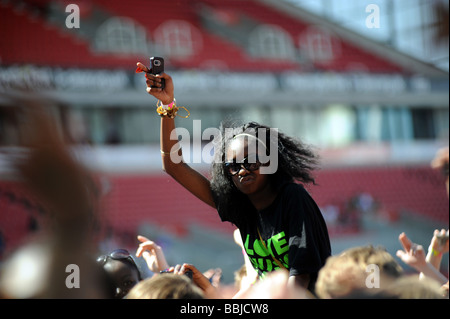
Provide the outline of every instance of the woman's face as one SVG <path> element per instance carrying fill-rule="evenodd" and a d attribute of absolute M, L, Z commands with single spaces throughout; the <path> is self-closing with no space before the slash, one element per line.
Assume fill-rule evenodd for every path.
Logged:
<path fill-rule="evenodd" d="M 132 267 L 129 263 L 119 260 L 115 260 L 110 258 L 104 266 L 105 271 L 109 274 L 115 285 L 116 291 L 115 298 L 123 298 L 129 292 L 131 288 L 139 282 L 139 277 L 138 270 L 134 267 Z"/>
<path fill-rule="evenodd" d="M 232 180 L 236 187 L 243 193 L 247 195 L 252 195 L 264 189 L 269 184 L 268 174 L 261 174 L 259 169 L 252 171 L 245 168 L 242 164 L 239 170 L 232 178 Z M 250 163 L 254 162 L 257 154 L 256 139 L 252 138 L 237 137 L 229 143 L 226 153 L 226 162 L 241 162 L 241 159 L 248 158 Z"/>

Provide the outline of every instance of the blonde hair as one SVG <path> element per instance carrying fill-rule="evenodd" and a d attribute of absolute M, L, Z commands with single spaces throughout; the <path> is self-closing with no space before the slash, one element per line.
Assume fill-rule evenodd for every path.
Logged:
<path fill-rule="evenodd" d="M 244 263 L 239 269 L 234 272 L 234 283 L 236 288 L 239 289 L 241 288 L 242 283 L 243 279 L 247 276 L 247 271 L 246 266 Z"/>
<path fill-rule="evenodd" d="M 132 288 L 126 297 L 126 299 L 204 299 L 204 295 L 201 289 L 197 286 L 187 277 L 182 275 L 166 274 L 160 274 L 143 280 Z"/>
<path fill-rule="evenodd" d="M 445 292 L 444 292 L 439 283 L 432 279 L 426 277 L 420 278 L 416 275 L 407 275 L 409 276 L 404 276 L 396 280 L 390 285 L 385 289 L 387 294 L 391 295 L 396 298 L 401 299 L 444 299 Z"/>
<path fill-rule="evenodd" d="M 318 297 L 328 299 L 345 297 L 356 291 L 363 291 L 367 289 L 366 282 L 368 274 L 366 270 L 369 265 L 373 264 L 378 266 L 380 271 L 380 283 L 386 284 L 399 277 L 403 274 L 403 269 L 395 260 L 384 248 L 369 246 L 360 246 L 349 249 L 336 256 L 329 257 L 324 266 L 319 272 L 316 284 L 315 291 Z"/>

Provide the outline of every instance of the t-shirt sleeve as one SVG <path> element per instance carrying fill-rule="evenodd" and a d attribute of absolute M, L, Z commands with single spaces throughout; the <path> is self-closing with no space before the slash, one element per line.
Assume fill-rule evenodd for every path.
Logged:
<path fill-rule="evenodd" d="M 331 254 L 331 250 L 329 240 L 328 233 L 325 222 L 317 205 L 313 199 L 303 187 L 299 185 L 293 185 L 286 193 L 286 197 L 287 206 L 285 211 L 287 220 L 289 225 L 289 267 L 291 276 L 303 274 L 311 274 L 316 275 L 325 262 L 326 258 Z"/>
<path fill-rule="evenodd" d="M 217 192 L 212 191 L 213 198 L 219 216 L 222 222 L 229 222 L 233 224 L 239 228 L 246 224 L 251 220 L 253 215 L 256 212 L 254 208 L 246 197 L 245 195 L 235 195 L 242 197 L 235 200 L 238 204 L 238 208 L 236 205 L 229 205 L 230 203 L 225 199 L 221 198 Z"/>
<path fill-rule="evenodd" d="M 227 210 L 223 208 L 225 207 L 224 206 L 218 193 L 214 191 L 212 191 L 212 194 L 215 205 L 219 216 L 222 222 L 232 222 Z"/>

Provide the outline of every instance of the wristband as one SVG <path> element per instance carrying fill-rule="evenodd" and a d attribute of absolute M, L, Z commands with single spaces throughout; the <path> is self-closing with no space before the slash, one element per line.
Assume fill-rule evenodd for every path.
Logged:
<path fill-rule="evenodd" d="M 176 101 L 174 97 L 174 100 L 170 103 L 168 105 L 164 105 L 161 101 L 161 105 L 160 105 L 163 109 L 167 110 L 171 110 L 172 109 L 175 104 L 176 106 Z"/>
<path fill-rule="evenodd" d="M 431 248 L 431 253 L 432 251 L 433 256 L 439 257 L 442 256 L 442 252 L 440 252 L 436 250 L 433 248 Z"/>

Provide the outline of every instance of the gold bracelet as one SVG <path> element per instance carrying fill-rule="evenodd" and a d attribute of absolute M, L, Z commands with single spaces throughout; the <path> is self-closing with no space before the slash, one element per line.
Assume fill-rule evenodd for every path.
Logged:
<path fill-rule="evenodd" d="M 164 151 L 160 149 L 161 154 L 164 155 L 170 155 L 177 152 L 181 149 L 181 146 L 178 142 L 179 146 L 177 149 L 170 152 L 164 152 Z"/>

